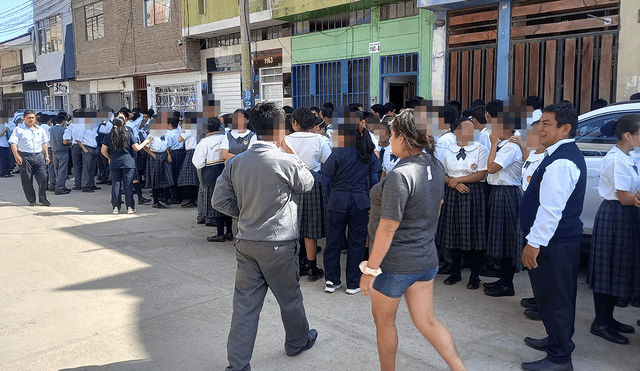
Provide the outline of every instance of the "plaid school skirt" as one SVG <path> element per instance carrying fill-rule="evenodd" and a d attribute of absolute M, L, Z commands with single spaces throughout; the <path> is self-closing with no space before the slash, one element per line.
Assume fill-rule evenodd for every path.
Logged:
<path fill-rule="evenodd" d="M 526 243 L 522 240 L 523 233 L 518 233 L 519 227 L 518 223 L 520 203 L 522 193 L 519 186 L 510 186 L 492 185 L 489 200 L 489 211 L 487 247 L 487 254 L 498 259 L 505 259 L 512 258 L 515 266 L 517 263 L 518 250 Z"/>
<path fill-rule="evenodd" d="M 443 248 L 467 250 L 486 250 L 486 198 L 485 194 L 486 186 L 482 183 L 464 183 L 471 191 L 467 194 L 463 194 L 452 188 L 447 186 L 445 190 L 445 196 L 438 222 L 438 226 L 436 236 L 436 244 Z"/>
<path fill-rule="evenodd" d="M 624 298 L 628 298 L 639 294 L 637 288 L 640 284 L 639 280 L 640 276 L 640 248 L 638 210 L 634 205 L 625 206 L 616 200 L 604 200 L 598 210 L 594 222 L 587 281 L 595 293 L 606 294 Z"/>
<path fill-rule="evenodd" d="M 325 210 L 324 193 L 322 185 L 319 181 L 316 180 L 311 191 L 303 193 L 299 195 L 299 201 L 300 237 L 302 238 L 317 239 L 326 238 L 325 220 Z"/>
<path fill-rule="evenodd" d="M 180 170 L 177 182 L 177 186 L 199 186 L 199 182 L 197 173 L 197 169 L 195 167 L 192 162 L 192 158 L 195 150 L 187 150 L 183 163 Z"/>
<path fill-rule="evenodd" d="M 170 150 L 172 161 L 170 165 L 172 177 L 174 184 L 177 184 L 178 176 L 179 178 L 179 173 L 182 167 L 186 155 L 186 151 L 182 149 L 178 150 Z"/>
<path fill-rule="evenodd" d="M 166 152 L 154 152 L 156 159 L 151 156 L 148 158 L 146 171 L 147 177 L 147 186 L 158 189 L 174 186 L 170 164 L 167 161 L 168 156 Z"/>

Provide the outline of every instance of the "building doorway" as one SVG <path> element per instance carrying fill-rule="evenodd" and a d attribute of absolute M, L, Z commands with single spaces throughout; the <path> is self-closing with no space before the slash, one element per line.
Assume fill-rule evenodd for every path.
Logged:
<path fill-rule="evenodd" d="M 417 76 L 413 75 L 407 76 L 391 76 L 383 78 L 383 99 L 382 104 L 389 102 L 393 102 L 397 109 L 404 108 L 405 101 L 409 98 L 417 95 Z"/>

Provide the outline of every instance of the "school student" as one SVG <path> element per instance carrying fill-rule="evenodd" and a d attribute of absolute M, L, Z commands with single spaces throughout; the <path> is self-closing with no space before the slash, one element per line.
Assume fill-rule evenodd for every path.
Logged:
<path fill-rule="evenodd" d="M 635 196 L 640 189 L 640 158 L 634 151 L 634 147 L 640 147 L 640 115 L 629 114 L 621 117 L 611 125 L 605 124 L 600 131 L 604 135 L 617 137 L 617 143 L 608 151 L 601 164 L 601 174 L 598 186 L 598 191 L 603 200 L 596 215 L 594 222 L 589 264 L 588 281 L 593 291 L 595 318 L 591 326 L 590 332 L 611 342 L 619 344 L 629 344 L 629 339 L 619 333 L 634 333 L 634 327 L 615 321 L 613 314 L 617 298 L 628 298 L 636 295 L 633 285 L 639 274 L 640 267 L 635 264 L 640 242 L 638 212 L 638 207 L 634 206 Z"/>
<path fill-rule="evenodd" d="M 442 154 L 442 162 L 446 171 L 445 182 L 445 196 L 438 222 L 438 230 L 436 236 L 436 243 L 443 248 L 451 250 L 452 263 L 451 274 L 443 283 L 447 285 L 452 285 L 462 280 L 461 273 L 462 266 L 461 262 L 463 253 L 471 262 L 472 268 L 467 287 L 474 290 L 479 288 L 480 281 L 479 274 L 486 245 L 486 205 L 485 186 L 481 182 L 486 177 L 488 152 L 482 144 L 473 140 L 474 136 L 474 130 L 473 123 L 467 118 L 458 118 L 451 127 L 456 139 L 456 144 L 450 146 L 448 150 Z"/>
<path fill-rule="evenodd" d="M 147 162 L 147 176 L 148 174 L 147 184 L 152 190 L 153 208 L 163 209 L 168 207 L 168 203 L 160 200 L 163 198 L 167 188 L 173 186 L 173 178 L 170 164 L 172 160 L 168 144 L 164 136 L 157 137 L 150 135 L 151 139 L 146 148 L 148 148 L 150 157 Z"/>
<path fill-rule="evenodd" d="M 82 150 L 82 192 L 93 192 L 102 188 L 96 186 L 95 182 L 95 178 L 97 166 L 98 153 L 97 144 L 97 128 L 90 128 L 91 125 L 87 123 L 82 135 L 79 139 L 74 137 L 76 143 Z"/>
<path fill-rule="evenodd" d="M 181 128 L 179 128 L 180 118 L 174 116 L 173 120 L 170 120 L 167 127 L 166 139 L 172 158 L 171 164 L 173 184 L 171 187 L 172 198 L 168 201 L 172 204 L 181 204 L 183 188 L 178 186 L 178 179 L 180 171 L 186 155 L 184 146 L 184 142 L 179 140 L 180 136 Z"/>
<path fill-rule="evenodd" d="M 248 128 L 249 120 L 249 115 L 244 109 L 237 109 L 232 116 L 232 130 L 226 133 L 221 146 L 222 155 L 225 161 L 236 155 L 245 151 L 251 147 L 257 140 L 255 133 Z"/>
<path fill-rule="evenodd" d="M 12 132 L 16 127 L 14 123 L 9 120 L 13 119 L 7 114 L 7 117 L 1 117 L 2 121 L 8 121 L 6 123 L 2 122 L 2 130 L 0 130 L 0 178 L 9 178 L 13 177 L 11 171 L 15 163 L 15 161 L 10 147 L 9 140 L 11 136 Z"/>
<path fill-rule="evenodd" d="M 308 281 L 314 282 L 323 277 L 324 271 L 317 267 L 316 257 L 317 253 L 317 240 L 326 237 L 325 224 L 325 203 L 324 190 L 319 175 L 322 165 L 331 155 L 331 151 L 328 138 L 320 134 L 311 132 L 317 119 L 309 109 L 303 107 L 292 111 L 292 126 L 295 132 L 287 136 L 284 141 L 285 151 L 292 153 L 300 157 L 314 176 L 315 180 L 313 189 L 300 195 L 299 211 L 300 217 L 300 233 L 305 245 L 308 268 Z"/>
<path fill-rule="evenodd" d="M 55 180 L 54 191 L 56 195 L 61 195 L 70 193 L 70 189 L 66 188 L 66 183 L 68 172 L 69 148 L 69 141 L 63 139 L 64 134 L 66 127 L 66 115 L 60 114 L 55 117 L 55 125 L 49 130 L 50 142 L 50 151 L 53 157 L 52 159 L 54 164 L 55 174 Z"/>
<path fill-rule="evenodd" d="M 208 242 L 222 242 L 233 239 L 233 235 L 231 229 L 231 218 L 213 208 L 212 203 L 212 198 L 217 179 L 224 169 L 224 162 L 220 147 L 224 137 L 224 126 L 217 117 L 209 117 L 207 127 L 208 133 L 196 146 L 192 159 L 193 164 L 199 172 L 200 176 L 200 186 L 202 191 L 198 200 L 198 208 L 202 208 L 205 221 L 208 226 L 216 226 L 217 230 L 217 234 L 206 238 Z"/>
<path fill-rule="evenodd" d="M 364 259 L 367 234 L 368 212 L 370 205 L 369 191 L 378 181 L 378 177 L 381 167 L 378 159 L 374 153 L 375 148 L 367 129 L 362 129 L 361 135 L 357 128 L 364 125 L 365 116 L 361 111 L 353 113 L 334 129 L 333 138 L 335 143 L 343 144 L 334 148 L 330 156 L 322 165 L 321 169 L 324 174 L 332 178 L 326 214 L 327 220 L 327 231 L 326 248 L 324 254 L 325 276 L 325 292 L 332 293 L 342 287 L 340 262 L 341 249 L 345 236 L 345 232 L 348 226 L 346 276 L 347 294 L 352 295 L 360 293 L 359 282 L 361 274 L 358 265 Z"/>
<path fill-rule="evenodd" d="M 392 149 L 390 138 L 391 138 L 391 129 L 388 122 L 382 122 L 374 126 L 373 130 L 374 134 L 378 136 L 379 140 L 379 157 L 382 169 L 380 179 L 383 179 L 395 166 L 398 163 L 399 159 L 396 155 L 393 154 Z"/>
<path fill-rule="evenodd" d="M 513 281 L 520 242 L 517 223 L 520 207 L 523 157 L 520 146 L 511 139 L 515 131 L 515 125 L 504 121 L 502 116 L 503 104 L 502 100 L 494 100 L 486 104 L 486 109 L 491 118 L 492 132 L 490 137 L 491 147 L 487 162 L 487 182 L 490 186 L 487 249 L 488 255 L 500 260 L 501 269 L 500 280 L 490 283 L 485 283 L 485 293 L 490 296 L 515 296 Z"/>
<path fill-rule="evenodd" d="M 64 134 L 63 139 L 72 143 L 71 152 L 71 160 L 74 179 L 74 185 L 73 190 L 82 190 L 83 156 L 83 150 L 76 142 L 81 140 L 84 134 L 84 124 L 79 123 L 76 116 L 71 123 L 67 127 Z M 79 110 L 74 110 L 74 115 L 78 114 Z"/>
<path fill-rule="evenodd" d="M 188 125 L 196 126 L 192 123 L 183 123 L 181 131 L 178 140 L 184 143 L 185 152 L 185 156 L 178 178 L 178 186 L 183 187 L 188 198 L 188 201 L 180 206 L 184 208 L 193 208 L 197 207 L 197 202 L 199 183 L 197 170 L 192 161 L 197 142 L 197 130 L 192 128 L 186 129 Z"/>
<path fill-rule="evenodd" d="M 98 166 L 97 179 L 96 184 L 111 184 L 110 177 L 110 169 L 108 160 L 100 151 L 98 155 L 98 160 L 97 162 Z M 112 128 L 113 128 L 112 119 L 102 121 L 98 126 L 97 131 L 97 136 L 96 140 L 99 146 L 102 143 L 106 135 L 110 133 Z"/>
<path fill-rule="evenodd" d="M 101 154 L 107 158 L 110 169 L 112 184 L 111 201 L 113 209 L 113 214 L 119 214 L 122 202 L 121 195 L 121 189 L 124 189 L 125 197 L 125 204 L 127 208 L 127 213 L 132 214 L 136 212 L 134 200 L 133 180 L 135 176 L 136 169 L 134 155 L 134 151 L 139 151 L 151 141 L 150 137 L 141 143 L 137 143 L 134 139 L 130 131 L 126 128 L 124 119 L 117 117 L 112 120 L 112 130 L 103 139 L 101 146 Z"/>

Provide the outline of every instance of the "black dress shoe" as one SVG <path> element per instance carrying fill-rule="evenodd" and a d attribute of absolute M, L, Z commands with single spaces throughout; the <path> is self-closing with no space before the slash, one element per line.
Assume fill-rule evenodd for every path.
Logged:
<path fill-rule="evenodd" d="M 57 195 L 63 195 L 67 194 L 71 192 L 70 190 L 64 190 L 60 191 L 55 191 L 54 194 Z"/>
<path fill-rule="evenodd" d="M 605 325 L 598 325 L 594 322 L 591 326 L 590 330 L 591 334 L 604 338 L 604 339 L 617 344 L 629 344 L 629 339 L 621 335 L 615 330 L 611 326 Z"/>
<path fill-rule="evenodd" d="M 467 286 L 467 289 L 473 290 L 477 290 L 478 289 L 480 284 L 480 280 L 479 276 L 472 276 L 474 275 L 470 276 Z"/>
<path fill-rule="evenodd" d="M 548 346 L 548 338 L 539 339 L 535 339 L 530 337 L 525 337 L 524 339 L 524 343 L 530 347 L 537 350 L 542 351 L 546 351 Z"/>
<path fill-rule="evenodd" d="M 49 206 L 52 204 L 46 199 L 42 199 L 44 200 L 40 200 L 40 203 L 44 206 Z"/>
<path fill-rule="evenodd" d="M 108 182 L 104 180 L 99 180 L 95 183 L 98 184 L 105 184 Z"/>
<path fill-rule="evenodd" d="M 445 262 L 445 264 L 441 267 L 439 269 L 437 273 L 438 274 L 446 275 L 447 274 L 451 274 L 452 272 L 451 266 L 449 263 Z"/>
<path fill-rule="evenodd" d="M 613 320 L 610 324 L 611 328 L 615 330 L 620 333 L 633 333 L 636 331 L 635 330 L 632 326 L 621 323 L 615 320 Z"/>
<path fill-rule="evenodd" d="M 205 220 L 197 220 L 197 224 L 205 224 Z"/>
<path fill-rule="evenodd" d="M 233 239 L 233 234 L 229 232 L 229 233 L 224 234 L 224 238 L 229 241 L 232 241 Z"/>
<path fill-rule="evenodd" d="M 98 187 L 94 185 L 95 186 L 89 187 L 93 190 L 101 190 L 101 187 Z"/>
<path fill-rule="evenodd" d="M 81 190 L 84 189 L 80 186 L 75 186 L 71 189 L 74 190 Z"/>
<path fill-rule="evenodd" d="M 527 371 L 573 371 L 572 362 L 561 364 L 554 363 L 545 358 L 541 360 L 533 362 L 525 362 L 521 364 L 522 368 Z"/>
<path fill-rule="evenodd" d="M 520 303 L 523 307 L 531 309 L 536 308 L 537 308 L 537 306 L 536 301 L 534 297 L 530 297 L 532 298 L 525 298 L 521 299 Z"/>
<path fill-rule="evenodd" d="M 92 188 L 84 187 L 82 188 L 82 192 L 94 193 L 93 192 L 95 191 Z"/>
<path fill-rule="evenodd" d="M 70 192 L 73 190 L 65 187 L 64 190 Z"/>
<path fill-rule="evenodd" d="M 538 311 L 533 309 L 527 308 L 526 310 L 525 308 L 524 315 L 529 319 L 538 321 L 542 320 L 542 314 Z"/>
<path fill-rule="evenodd" d="M 498 287 L 502 285 L 502 281 L 501 280 L 497 280 L 497 281 L 487 283 L 483 283 L 483 287 L 487 289 L 492 288 Z"/>
<path fill-rule="evenodd" d="M 616 302 L 615 305 L 615 306 L 620 307 L 627 307 L 631 301 L 630 298 L 624 298 L 618 297 Z"/>
<path fill-rule="evenodd" d="M 453 273 L 446 279 L 445 279 L 443 283 L 446 285 L 453 285 L 458 282 L 462 280 L 460 273 Z"/>
<path fill-rule="evenodd" d="M 189 202 L 188 203 L 182 204 L 181 207 L 186 208 L 194 208 L 198 206 L 195 203 Z"/>
<path fill-rule="evenodd" d="M 216 223 L 214 222 L 209 222 L 205 223 L 205 225 L 211 227 L 215 227 L 216 225 Z"/>
<path fill-rule="evenodd" d="M 155 208 L 161 209 L 165 209 L 166 207 L 165 205 L 159 202 L 155 204 L 154 203 L 152 207 Z"/>
<path fill-rule="evenodd" d="M 141 197 L 138 198 L 138 203 L 141 205 L 146 204 L 151 202 L 152 200 L 147 198 Z"/>
<path fill-rule="evenodd" d="M 206 238 L 207 241 L 212 242 L 225 242 L 225 240 L 224 235 L 214 235 L 216 236 L 211 236 Z"/>
<path fill-rule="evenodd" d="M 300 349 L 296 351 L 287 351 L 287 356 L 291 357 L 296 356 L 302 352 L 311 349 L 316 341 L 318 335 L 317 330 L 313 329 L 310 329 L 308 335 L 308 339 L 306 345 Z"/>
<path fill-rule="evenodd" d="M 495 297 L 510 296 L 514 296 L 515 294 L 514 287 L 512 286 L 507 286 L 500 284 L 500 286 L 498 286 L 491 288 L 485 288 L 484 292 L 489 296 Z"/>

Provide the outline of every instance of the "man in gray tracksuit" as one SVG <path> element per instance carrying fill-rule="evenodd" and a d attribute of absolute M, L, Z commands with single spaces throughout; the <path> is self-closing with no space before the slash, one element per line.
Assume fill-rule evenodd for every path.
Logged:
<path fill-rule="evenodd" d="M 260 139 L 250 149 L 228 160 L 225 169 L 217 180 L 212 200 L 213 207 L 220 212 L 238 218 L 238 230 L 236 244 L 237 269 L 233 302 L 233 313 L 227 347 L 227 353 L 230 371 L 250 370 L 250 361 L 258 328 L 259 314 L 269 287 L 279 303 L 286 335 L 285 349 L 288 356 L 294 356 L 312 347 L 317 337 L 317 331 L 309 328 L 299 284 L 298 194 L 310 191 L 314 183 L 313 177 L 302 161 L 296 156 L 284 152 L 270 141 L 279 141 L 274 133 L 284 133 L 284 112 L 272 103 L 263 103 L 253 108 L 250 114 L 250 121 Z"/>

